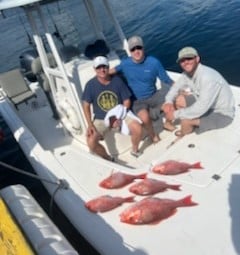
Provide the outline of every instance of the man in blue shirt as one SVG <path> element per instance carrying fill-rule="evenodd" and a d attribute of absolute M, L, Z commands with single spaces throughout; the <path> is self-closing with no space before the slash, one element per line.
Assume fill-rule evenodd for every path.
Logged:
<path fill-rule="evenodd" d="M 94 68 L 96 72 L 96 76 L 89 81 L 88 82 L 83 92 L 82 101 L 83 99 L 83 109 L 88 126 L 87 131 L 87 142 L 89 147 L 91 151 L 104 158 L 104 159 L 111 160 L 111 156 L 107 153 L 104 147 L 98 142 L 103 139 L 106 132 L 109 128 L 105 125 L 104 120 L 106 113 L 117 105 L 121 104 L 128 109 L 129 109 L 131 105 L 130 96 L 131 98 L 131 93 L 128 88 L 122 80 L 117 76 L 113 76 L 113 77 L 109 75 L 109 64 L 107 58 L 102 56 L 99 56 L 94 59 Z M 140 155 L 138 149 L 142 134 L 142 129 L 141 125 L 138 121 L 129 119 L 127 124 L 131 134 L 132 148 L 132 155 L 136 156 L 136 157 Z M 93 108 L 94 118 L 93 117 L 91 111 L 91 104 Z"/>
<path fill-rule="evenodd" d="M 134 98 L 133 106 L 133 110 L 138 116 L 142 121 L 150 137 L 154 143 L 158 142 L 160 139 L 158 135 L 154 131 L 150 114 L 150 110 L 155 108 L 159 109 L 158 113 L 160 113 L 161 106 L 164 102 L 165 96 L 173 82 L 166 72 L 159 60 L 151 56 L 146 56 L 144 52 L 142 37 L 134 36 L 128 39 L 128 45 L 131 56 L 123 59 L 119 65 L 109 71 L 112 74 L 118 72 L 122 73 L 126 79 L 129 87 L 133 94 Z M 164 123 L 164 128 L 172 131 L 176 128 L 169 122 Z M 161 80 L 162 86 L 160 90 L 157 90 L 156 85 L 156 80 L 158 78 Z"/>

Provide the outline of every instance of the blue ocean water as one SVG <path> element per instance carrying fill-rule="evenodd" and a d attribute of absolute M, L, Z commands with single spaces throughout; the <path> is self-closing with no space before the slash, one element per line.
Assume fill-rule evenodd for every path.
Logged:
<path fill-rule="evenodd" d="M 189 45 L 197 48 L 201 56 L 202 62 L 219 70 L 229 82 L 236 85 L 240 85 L 239 67 L 240 45 L 239 47 L 240 37 L 240 1 L 236 0 L 193 0 L 150 0 L 146 1 L 130 0 L 111 0 L 111 5 L 127 37 L 136 34 L 141 35 L 144 39 L 147 52 L 156 56 L 161 60 L 166 69 L 177 71 L 181 71 L 175 61 L 179 49 L 184 46 Z M 0 73 L 18 65 L 21 53 L 30 47 L 28 35 L 31 35 L 31 31 L 26 21 L 26 17 L 21 13 L 12 10 L 4 13 L 7 18 L 0 17 L 0 32 L 1 36 L 0 41 Z M 66 43 L 76 42 L 83 34 L 78 34 L 78 29 L 69 25 L 66 31 L 61 31 L 65 24 L 72 23 L 79 23 L 79 17 L 85 15 L 79 7 L 79 0 L 62 0 L 45 9 L 45 12 L 50 13 L 52 16 L 48 23 L 50 24 L 50 31 L 54 32 L 57 27 Z M 101 1 L 98 1 L 99 7 L 97 11 L 100 16 L 106 15 L 101 8 Z M 88 27 L 87 23 L 78 25 L 85 28 L 84 36 L 88 35 Z M 55 18 L 59 14 L 67 13 L 67 16 L 63 16 L 59 19 Z M 115 39 L 110 30 L 110 38 Z"/>
<path fill-rule="evenodd" d="M 147 53 L 155 56 L 161 60 L 166 69 L 174 71 L 181 71 L 176 63 L 177 53 L 180 48 L 190 45 L 196 47 L 200 54 L 203 63 L 213 67 L 220 71 L 230 83 L 240 86 L 239 64 L 240 60 L 240 1 L 238 0 L 161 0 L 150 0 L 146 1 L 132 0 L 111 0 L 112 7 L 127 37 L 137 34 L 143 37 Z M 25 51 L 32 48 L 31 31 L 22 12 L 17 12 L 14 10 L 4 12 L 0 19 L 0 73 L 19 66 L 19 56 Z M 78 40 L 84 35 L 88 35 L 88 24 L 79 24 L 79 16 L 85 15 L 78 6 L 79 0 L 61 0 L 57 4 L 53 4 L 43 10 L 51 16 L 48 22 L 52 33 L 59 32 L 61 39 L 67 44 L 78 44 Z M 6 124 L 1 120 L 0 124 L 4 129 L 6 136 L 4 143 L 0 145 L 0 153 L 6 162 L 27 170 L 32 171 L 31 167 L 15 142 Z M 38 200 L 47 208 L 48 204 L 45 200 L 47 195 L 39 182 L 9 171 L 1 167 L 0 170 L 0 188 L 15 183 L 21 183 L 28 187 Z M 76 235 L 75 231 L 70 227 L 66 227 L 65 223 L 63 227 L 64 231 L 77 249 L 82 254 L 98 254 L 83 241 L 79 242 L 80 237 Z M 108 36 L 114 46 L 115 40 L 115 36 L 106 21 L 104 25 L 108 32 Z M 99 6 L 97 10 L 99 15 L 103 17 L 107 14 L 101 9 L 101 1 L 95 1 Z M 61 222 L 62 217 L 56 209 L 55 212 L 55 222 Z M 71 25 L 75 23 L 81 25 L 82 31 Z"/>

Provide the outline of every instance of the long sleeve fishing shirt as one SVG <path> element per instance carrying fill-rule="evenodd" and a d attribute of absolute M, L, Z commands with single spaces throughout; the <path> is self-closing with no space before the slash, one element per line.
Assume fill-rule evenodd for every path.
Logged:
<path fill-rule="evenodd" d="M 189 89 L 196 100 L 191 106 L 174 111 L 174 119 L 190 119 L 199 118 L 210 110 L 214 112 L 217 112 L 232 118 L 234 117 L 234 100 L 232 92 L 229 85 L 222 75 L 215 70 L 199 63 L 197 68 L 193 76 L 189 77 L 184 71 L 181 76 L 175 83 L 171 88 L 166 97 L 166 103 L 173 103 L 176 97 L 180 93 L 178 92 L 187 88 Z"/>

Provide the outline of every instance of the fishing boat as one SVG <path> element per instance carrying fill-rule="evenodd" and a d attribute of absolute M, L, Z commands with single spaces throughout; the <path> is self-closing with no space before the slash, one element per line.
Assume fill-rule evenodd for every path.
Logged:
<path fill-rule="evenodd" d="M 79 16 L 84 18 L 82 25 L 84 28 L 87 14 L 93 29 L 88 29 L 78 47 L 71 45 L 59 48 L 48 28 L 47 14 L 42 11 L 42 5 L 54 2 L 49 0 L 0 0 L 0 10 L 22 7 L 29 21 L 38 56 L 33 58 L 29 72 L 36 76 L 36 81 L 26 81 L 19 69 L 11 70 L 0 75 L 1 90 L 0 111 L 26 156 L 61 210 L 79 232 L 100 254 L 129 255 L 157 255 L 161 253 L 168 255 L 178 254 L 193 255 L 205 255 L 240 254 L 239 203 L 240 195 L 239 191 L 240 183 L 239 167 L 240 163 L 240 128 L 240 88 L 231 84 L 236 104 L 236 114 L 233 123 L 225 128 L 206 132 L 200 135 L 193 133 L 177 140 L 173 132 L 165 131 L 156 120 L 154 126 L 162 139 L 158 144 L 152 144 L 145 138 L 141 143 L 140 150 L 144 153 L 137 159 L 130 154 L 131 148 L 130 137 L 110 131 L 103 144 L 114 157 L 116 162 L 107 161 L 89 152 L 86 142 L 86 121 L 83 114 L 81 98 L 82 92 L 87 81 L 94 76 L 92 57 L 96 54 L 108 56 L 111 68 L 116 65 L 123 54 L 129 54 L 125 35 L 113 13 L 110 3 L 106 0 L 101 1 L 79 0 L 83 7 L 82 12 Z M 199 205 L 179 209 L 175 214 L 157 224 L 133 225 L 121 222 L 119 214 L 130 205 L 126 203 L 106 213 L 92 213 L 85 207 L 85 203 L 101 195 L 106 195 L 126 197 L 130 195 L 129 186 L 118 189 L 106 190 L 98 185 L 113 172 L 121 172 L 135 175 L 145 173 L 150 178 L 181 185 L 181 191 L 170 190 L 154 195 L 155 197 L 178 200 L 189 195 Z M 168 176 L 157 175 L 151 171 L 153 165 L 168 160 L 176 160 L 190 163 L 201 162 L 203 169 L 189 171 L 180 175 Z M 117 46 L 109 44 L 103 25 L 107 22 L 112 23 L 112 31 L 116 31 L 116 39 L 120 42 Z M 97 11 L 98 5 L 107 12 L 103 17 L 99 17 Z M 174 81 L 180 74 L 168 71 Z M 136 201 L 142 200 L 141 196 L 135 196 Z M 46 178 L 52 182 L 45 182 Z M 89 36 L 92 31 L 94 36 Z"/>

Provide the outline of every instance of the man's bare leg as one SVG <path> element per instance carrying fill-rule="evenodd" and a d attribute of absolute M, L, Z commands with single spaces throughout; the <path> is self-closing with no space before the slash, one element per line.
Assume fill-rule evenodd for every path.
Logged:
<path fill-rule="evenodd" d="M 104 147 L 104 146 L 99 143 L 101 136 L 97 133 L 95 133 L 87 137 L 87 143 L 90 150 L 94 153 L 107 160 L 111 160 L 112 159 L 110 155 L 109 156 Z"/>
<path fill-rule="evenodd" d="M 142 120 L 143 124 L 146 129 L 148 134 L 152 140 L 154 144 L 155 143 L 156 143 L 160 141 L 160 138 L 159 137 L 155 132 L 153 128 L 152 122 L 148 112 L 148 111 L 144 109 L 138 112 L 138 117 Z"/>
<path fill-rule="evenodd" d="M 138 152 L 139 148 L 139 144 L 141 140 L 142 136 L 142 126 L 139 122 L 135 121 L 133 121 L 129 124 L 129 128 L 131 135 L 132 147 L 132 151 L 134 152 Z"/>

